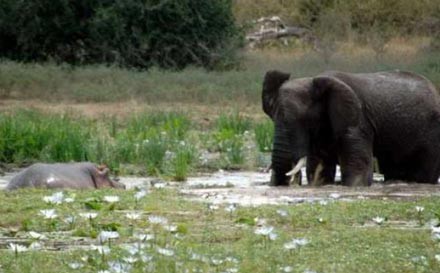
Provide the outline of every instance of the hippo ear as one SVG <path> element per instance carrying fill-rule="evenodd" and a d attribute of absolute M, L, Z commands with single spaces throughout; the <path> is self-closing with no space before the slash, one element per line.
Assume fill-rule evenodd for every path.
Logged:
<path fill-rule="evenodd" d="M 110 187 L 112 186 L 110 180 L 108 176 L 109 172 L 109 168 L 105 168 L 102 170 L 98 167 L 97 166 L 93 173 L 93 178 L 95 185 L 96 188 Z"/>
<path fill-rule="evenodd" d="M 101 165 L 100 167 L 102 168 L 98 168 L 98 174 L 103 177 L 108 177 L 109 171 L 110 171 L 109 168 L 105 167 L 103 169 Z"/>
<path fill-rule="evenodd" d="M 279 93 L 279 89 L 285 81 L 286 81 L 290 78 L 290 74 L 275 70 L 267 71 L 264 78 L 263 86 L 262 99 L 262 104 L 264 112 L 270 117 L 273 117 L 275 112 L 276 107 L 276 103 Z"/>
<path fill-rule="evenodd" d="M 341 80 L 334 77 L 326 76 L 321 76 L 313 79 L 311 94 L 313 99 L 323 101 L 327 106 L 328 115 L 330 119 L 331 125 L 335 135 L 338 136 L 346 132 L 349 127 L 357 126 L 359 123 L 361 112 L 361 104 L 359 99 L 351 87 Z"/>

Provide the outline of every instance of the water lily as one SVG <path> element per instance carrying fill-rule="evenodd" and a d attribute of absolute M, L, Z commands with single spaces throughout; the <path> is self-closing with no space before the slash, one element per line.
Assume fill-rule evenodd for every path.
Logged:
<path fill-rule="evenodd" d="M 39 250 L 43 248 L 43 246 L 40 242 L 36 241 L 34 242 L 33 242 L 29 245 L 28 249 L 35 250 Z"/>
<path fill-rule="evenodd" d="M 431 228 L 431 232 L 434 233 L 440 233 L 440 225 L 439 227 L 433 226 Z"/>
<path fill-rule="evenodd" d="M 135 237 L 142 241 L 148 241 L 154 239 L 154 235 L 150 234 L 136 234 Z"/>
<path fill-rule="evenodd" d="M 163 255 L 166 256 L 174 256 L 175 253 L 174 250 L 163 248 L 157 247 L 157 251 L 158 253 Z"/>
<path fill-rule="evenodd" d="M 381 225 L 385 220 L 385 218 L 377 216 L 377 217 L 372 218 L 372 221 L 379 225 Z"/>
<path fill-rule="evenodd" d="M 132 264 L 138 261 L 138 259 L 134 257 L 125 257 L 122 259 L 126 262 L 130 264 Z"/>
<path fill-rule="evenodd" d="M 74 216 L 69 216 L 65 218 L 64 221 L 66 223 L 70 225 L 74 224 L 76 220 L 76 217 Z"/>
<path fill-rule="evenodd" d="M 119 233 L 115 231 L 101 231 L 98 236 L 99 239 L 101 243 L 108 241 L 112 239 L 116 239 L 119 238 Z"/>
<path fill-rule="evenodd" d="M 280 209 L 276 211 L 281 217 L 287 217 L 288 216 L 288 212 L 285 210 Z"/>
<path fill-rule="evenodd" d="M 296 238 L 289 242 L 284 244 L 284 248 L 287 250 L 290 250 L 295 249 L 299 247 L 305 246 L 305 245 L 309 244 L 309 240 L 305 238 Z"/>
<path fill-rule="evenodd" d="M 114 203 L 119 202 L 120 199 L 119 196 L 104 196 L 103 199 L 105 202 L 110 203 Z"/>
<path fill-rule="evenodd" d="M 219 206 L 215 204 L 209 204 L 208 207 L 209 210 L 213 211 L 214 210 L 218 210 L 219 208 Z"/>
<path fill-rule="evenodd" d="M 136 220 L 140 219 L 141 215 L 140 213 L 132 212 L 128 213 L 127 212 L 125 216 L 127 216 L 125 217 L 131 220 Z"/>
<path fill-rule="evenodd" d="M 8 248 L 16 253 L 23 252 L 27 251 L 29 249 L 26 246 L 18 244 L 13 243 L 9 243 L 8 246 Z"/>
<path fill-rule="evenodd" d="M 138 201 L 144 197 L 146 196 L 147 192 L 144 190 L 140 190 L 142 191 L 139 191 L 134 194 L 134 198 Z"/>
<path fill-rule="evenodd" d="M 163 224 L 161 225 L 167 224 L 168 220 L 164 217 L 151 215 L 151 216 L 148 217 L 149 222 L 152 224 Z"/>
<path fill-rule="evenodd" d="M 64 202 L 68 203 L 72 203 L 76 200 L 72 197 L 68 197 L 64 199 Z"/>
<path fill-rule="evenodd" d="M 117 262 L 113 261 L 111 261 L 107 264 L 110 266 L 111 272 L 118 273 L 126 273 L 130 271 L 131 271 L 132 266 L 130 264 L 126 263 Z"/>
<path fill-rule="evenodd" d="M 57 205 L 62 203 L 63 201 L 64 196 L 63 192 L 57 192 L 50 196 L 44 196 L 43 199 L 46 202 L 52 204 L 57 204 Z"/>
<path fill-rule="evenodd" d="M 99 254 L 104 255 L 105 255 L 109 254 L 111 250 L 110 249 L 108 246 L 98 245 L 99 246 L 92 245 L 91 248 L 92 250 L 96 250 Z"/>
<path fill-rule="evenodd" d="M 273 241 L 277 239 L 278 237 L 278 235 L 276 233 L 272 232 L 270 234 L 269 232 L 269 236 L 268 234 L 269 239 Z"/>
<path fill-rule="evenodd" d="M 96 218 L 98 214 L 96 213 L 80 213 L 79 215 L 82 217 L 90 220 Z"/>
<path fill-rule="evenodd" d="M 153 260 L 153 256 L 147 255 L 142 255 L 141 258 L 142 262 L 147 263 L 152 261 Z"/>
<path fill-rule="evenodd" d="M 45 239 L 48 238 L 44 235 L 43 234 L 32 231 L 31 231 L 28 233 L 31 238 L 36 239 Z"/>
<path fill-rule="evenodd" d="M 235 204 L 229 204 L 225 209 L 226 212 L 232 213 L 237 209 L 237 205 Z"/>
<path fill-rule="evenodd" d="M 336 193 L 331 193 L 329 196 L 330 198 L 334 199 L 338 199 L 342 196 L 340 194 Z"/>
<path fill-rule="evenodd" d="M 268 236 L 274 229 L 274 227 L 270 226 L 262 226 L 264 227 L 260 227 L 255 230 L 254 233 L 258 235 Z"/>
<path fill-rule="evenodd" d="M 54 219 L 58 216 L 55 211 L 54 209 L 49 209 L 45 210 L 40 210 L 40 214 L 46 219 Z"/>
<path fill-rule="evenodd" d="M 72 269 L 79 269 L 83 267 L 84 265 L 81 263 L 75 262 L 71 262 L 73 263 L 69 263 L 68 266 Z"/>

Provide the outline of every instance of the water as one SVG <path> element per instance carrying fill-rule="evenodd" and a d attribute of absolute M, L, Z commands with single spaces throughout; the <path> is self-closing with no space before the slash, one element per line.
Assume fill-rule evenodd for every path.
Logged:
<path fill-rule="evenodd" d="M 127 189 L 140 188 L 156 188 L 171 187 L 176 188 L 187 198 L 191 200 L 212 203 L 227 204 L 231 203 L 246 206 L 256 206 L 266 204 L 295 204 L 307 202 L 325 202 L 335 200 L 350 201 L 359 199 L 376 198 L 383 198 L 402 199 L 417 198 L 423 196 L 440 195 L 440 187 L 435 185 L 399 183 L 383 185 L 383 176 L 376 174 L 374 176 L 375 183 L 370 187 L 349 187 L 333 185 L 318 187 L 299 186 L 281 187 L 269 187 L 270 173 L 244 171 L 234 172 L 219 170 L 219 171 L 194 177 L 189 177 L 186 182 L 167 182 L 151 177 L 120 177 L 120 182 L 126 185 Z M 15 173 L 8 173 L 0 177 L 0 189 L 4 188 Z M 340 172 L 338 168 L 336 176 L 336 181 L 340 181 Z M 305 170 L 303 167 L 303 178 L 302 185 L 306 184 L 305 177 Z"/>

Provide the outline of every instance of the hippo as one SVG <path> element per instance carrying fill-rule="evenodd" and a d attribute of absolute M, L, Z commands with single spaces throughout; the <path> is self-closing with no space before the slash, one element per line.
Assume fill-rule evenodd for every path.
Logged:
<path fill-rule="evenodd" d="M 105 165 L 97 166 L 95 164 L 88 162 L 81 162 L 79 163 L 64 163 L 46 164 L 40 163 L 34 164 L 23 170 L 11 179 L 6 188 L 6 190 L 13 190 L 26 187 L 45 188 L 67 188 L 74 189 L 97 188 L 109 187 L 125 189 L 125 186 L 121 183 L 111 180 L 108 175 L 110 170 Z"/>

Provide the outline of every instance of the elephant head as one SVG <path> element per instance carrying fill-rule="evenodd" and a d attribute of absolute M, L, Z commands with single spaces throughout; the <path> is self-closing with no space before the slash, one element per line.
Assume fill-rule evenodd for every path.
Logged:
<path fill-rule="evenodd" d="M 361 110 L 360 100 L 350 86 L 332 75 L 319 76 L 314 78 L 307 78 L 291 79 L 289 74 L 278 71 L 268 71 L 264 78 L 262 97 L 263 110 L 274 122 L 275 128 L 272 157 L 272 173 L 271 184 L 276 186 L 289 184 L 290 177 L 292 166 L 297 166 L 301 159 L 309 154 L 311 148 L 319 139 L 324 131 L 330 132 L 331 137 L 336 139 L 347 131 L 349 127 L 355 126 L 359 123 Z"/>

